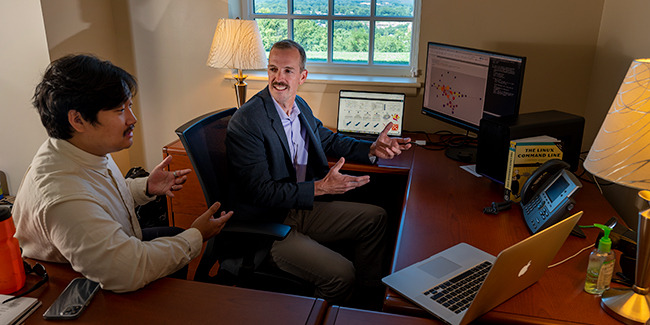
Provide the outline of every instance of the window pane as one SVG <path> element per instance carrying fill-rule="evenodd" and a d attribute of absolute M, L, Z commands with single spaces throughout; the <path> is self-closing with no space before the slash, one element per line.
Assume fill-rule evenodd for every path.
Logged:
<path fill-rule="evenodd" d="M 334 15 L 359 16 L 370 16 L 370 0 L 334 0 Z"/>
<path fill-rule="evenodd" d="M 287 1 L 281 0 L 254 0 L 253 7 L 254 5 L 254 14 L 287 14 L 288 12 L 287 5 Z"/>
<path fill-rule="evenodd" d="M 374 63 L 389 64 L 408 65 L 410 60 L 412 26 L 412 22 L 376 22 L 375 29 L 374 54 Z"/>
<path fill-rule="evenodd" d="M 414 0 L 377 0 L 376 7 L 376 16 L 402 17 L 413 17 L 414 7 Z"/>
<path fill-rule="evenodd" d="M 315 62 L 327 62 L 327 47 L 328 43 L 327 38 L 327 20 L 318 20 L 296 19 L 294 21 L 294 25 L 293 40 L 302 45 L 306 52 L 308 61 Z"/>
<path fill-rule="evenodd" d="M 294 14 L 299 15 L 328 15 L 328 0 L 294 0 L 293 5 Z"/>
<path fill-rule="evenodd" d="M 333 61 L 338 62 L 363 63 L 368 63 L 369 39 L 369 21 L 334 20 L 333 29 Z"/>
<path fill-rule="evenodd" d="M 267 53 L 267 58 L 271 47 L 274 43 L 280 40 L 288 38 L 287 19 L 255 19 L 257 20 L 264 47 Z"/>

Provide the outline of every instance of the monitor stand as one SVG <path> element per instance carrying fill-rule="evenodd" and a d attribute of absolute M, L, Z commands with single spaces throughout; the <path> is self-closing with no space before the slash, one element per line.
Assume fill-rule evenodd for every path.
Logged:
<path fill-rule="evenodd" d="M 453 160 L 465 163 L 474 164 L 476 163 L 477 147 L 468 145 L 464 145 L 460 146 L 452 146 L 448 147 L 445 151 L 445 155 L 449 158 Z"/>

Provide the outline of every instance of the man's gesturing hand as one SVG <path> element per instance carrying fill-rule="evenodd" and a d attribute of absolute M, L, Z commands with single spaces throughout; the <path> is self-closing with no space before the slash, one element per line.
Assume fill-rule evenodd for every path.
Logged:
<path fill-rule="evenodd" d="M 398 155 L 403 151 L 411 148 L 410 138 L 392 138 L 388 136 L 388 133 L 392 127 L 394 123 L 389 122 L 384 129 L 380 134 L 375 142 L 371 145 L 370 150 L 370 155 L 375 156 L 382 159 L 391 159 Z"/>
<path fill-rule="evenodd" d="M 218 211 L 221 205 L 220 202 L 216 202 L 205 212 L 194 220 L 191 227 L 196 228 L 200 231 L 204 241 L 205 241 L 218 234 L 222 230 L 226 223 L 230 218 L 234 213 L 231 211 L 227 213 L 224 211 L 221 212 L 220 217 L 216 218 L 214 216 Z"/>
<path fill-rule="evenodd" d="M 170 164 L 173 156 L 168 156 L 150 172 L 147 182 L 147 195 L 166 195 L 170 197 L 174 197 L 173 191 L 177 191 L 183 188 L 183 185 L 187 179 L 187 175 L 193 170 L 187 169 L 169 171 L 165 170 Z"/>
<path fill-rule="evenodd" d="M 370 181 L 370 177 L 366 175 L 364 176 L 352 176 L 339 173 L 341 168 L 344 164 L 346 160 L 342 157 L 330 170 L 326 176 L 322 179 L 314 182 L 314 190 L 315 196 L 330 194 L 342 194 L 352 189 L 365 185 Z"/>

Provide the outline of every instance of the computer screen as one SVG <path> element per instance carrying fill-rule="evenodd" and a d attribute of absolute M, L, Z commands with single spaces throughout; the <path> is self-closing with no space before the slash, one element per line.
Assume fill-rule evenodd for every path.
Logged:
<path fill-rule="evenodd" d="M 379 92 L 363 91 L 340 90 L 339 97 L 338 117 L 337 126 L 338 132 L 354 134 L 359 134 L 378 135 L 386 126 L 390 122 L 394 123 L 392 127 L 387 134 L 393 136 L 401 136 L 403 124 L 405 93 L 399 93 Z"/>
<path fill-rule="evenodd" d="M 519 110 L 526 57 L 510 55 L 432 42 L 428 44 L 422 113 L 472 132 L 478 133 L 480 120 L 485 116 L 506 117 L 517 117 Z"/>

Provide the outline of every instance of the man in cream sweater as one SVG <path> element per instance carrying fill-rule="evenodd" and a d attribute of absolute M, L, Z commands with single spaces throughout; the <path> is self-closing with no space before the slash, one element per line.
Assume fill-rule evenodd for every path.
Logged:
<path fill-rule="evenodd" d="M 135 120 L 132 110 L 132 97 L 137 89 L 137 83 L 132 75 L 109 62 L 87 55 L 65 56 L 51 63 L 36 89 L 33 102 L 49 135 L 36 154 L 25 175 L 16 197 L 13 214 L 16 225 L 16 236 L 26 257 L 55 262 L 70 263 L 73 269 L 88 278 L 100 283 L 103 289 L 120 292 L 137 290 L 150 282 L 178 271 L 199 255 L 204 241 L 219 233 L 232 213 L 221 212 L 218 218 L 212 217 L 219 209 L 218 202 L 196 219 L 189 229 L 168 228 L 149 230 L 140 228 L 135 212 L 135 207 L 153 200 L 158 195 L 173 195 L 173 191 L 180 190 L 191 170 L 165 171 L 172 158 L 168 157 L 152 170 L 147 178 L 125 179 L 109 154 L 132 146 Z"/>

